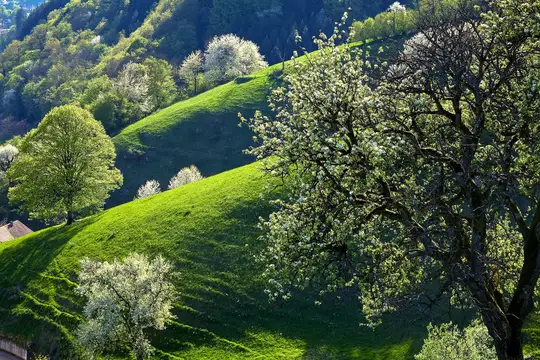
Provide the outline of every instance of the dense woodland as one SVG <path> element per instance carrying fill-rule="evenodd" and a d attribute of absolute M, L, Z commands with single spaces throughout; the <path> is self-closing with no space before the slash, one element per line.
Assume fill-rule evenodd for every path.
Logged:
<path fill-rule="evenodd" d="M 363 19 L 386 10 L 392 1 L 328 1 L 300 0 L 294 1 L 202 0 L 122 1 L 68 2 L 61 0 L 50 0 L 39 6 L 10 35 L 12 39 L 3 51 L 0 60 L 1 73 L 0 94 L 3 100 L 0 106 L 0 140 L 5 140 L 14 134 L 21 133 L 33 127 L 54 106 L 76 102 L 91 109 L 96 117 L 103 122 L 109 132 L 113 132 L 129 123 L 139 119 L 148 113 L 111 114 L 111 108 L 125 102 L 119 99 L 98 110 L 90 102 L 88 93 L 107 86 L 110 80 L 115 79 L 127 63 L 132 62 L 142 64 L 149 61 L 159 65 L 166 74 L 158 75 L 174 79 L 175 87 L 168 102 L 159 104 L 158 108 L 191 95 L 185 91 L 177 70 L 184 59 L 194 50 L 203 49 L 214 36 L 231 33 L 256 43 L 268 63 L 275 63 L 289 58 L 296 47 L 295 38 L 297 34 L 303 37 L 307 51 L 313 49 L 311 37 L 331 30 L 335 21 L 351 6 L 354 18 Z M 385 29 L 375 29 L 370 22 L 366 27 L 365 36 L 384 35 Z"/>

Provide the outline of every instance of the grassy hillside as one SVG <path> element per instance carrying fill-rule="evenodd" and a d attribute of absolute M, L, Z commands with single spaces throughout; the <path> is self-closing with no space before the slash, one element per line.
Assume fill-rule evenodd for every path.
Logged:
<path fill-rule="evenodd" d="M 424 324 L 405 328 L 396 318 L 385 327 L 375 331 L 357 326 L 362 317 L 356 300 L 343 300 L 316 307 L 310 295 L 302 294 L 284 304 L 270 304 L 263 293 L 264 284 L 260 277 L 261 267 L 252 258 L 263 246 L 256 238 L 256 220 L 270 211 L 268 203 L 260 199 L 266 181 L 253 164 L 149 198 L 125 204 L 79 222 L 70 227 L 53 227 L 12 242 L 0 244 L 0 333 L 36 340 L 41 351 L 50 351 L 59 345 L 64 359 L 73 340 L 71 332 L 79 322 L 82 302 L 74 293 L 78 261 L 85 256 L 107 260 L 122 257 L 133 251 L 149 254 L 163 254 L 175 264 L 182 275 L 178 285 L 182 295 L 175 309 L 177 319 L 166 331 L 155 335 L 152 341 L 158 348 L 157 358 L 168 359 L 371 359 L 409 359 L 420 343 L 416 340 L 423 335 Z M 52 339 L 62 333 L 65 340 L 61 342 Z"/>
<path fill-rule="evenodd" d="M 242 152 L 252 144 L 252 133 L 245 127 L 239 127 L 238 113 L 242 112 L 246 116 L 252 115 L 256 109 L 266 109 L 266 97 L 279 80 L 275 73 L 281 69 L 281 65 L 276 65 L 250 76 L 239 78 L 232 82 L 213 89 L 193 98 L 177 103 L 126 128 L 114 138 L 118 153 L 118 166 L 124 175 L 125 183 L 121 190 L 114 194 L 111 203 L 116 204 L 131 200 L 135 194 L 138 187 L 148 180 L 155 179 L 161 182 L 162 186 L 166 187 L 170 178 L 183 167 L 196 164 L 205 176 L 216 174 L 251 162 L 253 159 Z"/>

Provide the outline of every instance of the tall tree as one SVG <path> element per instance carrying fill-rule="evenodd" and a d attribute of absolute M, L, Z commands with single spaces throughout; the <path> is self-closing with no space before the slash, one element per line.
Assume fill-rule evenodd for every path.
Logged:
<path fill-rule="evenodd" d="M 147 68 L 148 80 L 148 94 L 152 107 L 151 111 L 155 111 L 171 104 L 176 97 L 177 93 L 176 85 L 173 78 L 173 70 L 171 65 L 167 61 L 151 57 L 145 60 L 143 65 Z"/>
<path fill-rule="evenodd" d="M 328 41 L 319 40 L 320 52 L 305 62 L 295 62 L 296 69 L 287 79 L 288 86 L 274 92 L 270 104 L 276 115 L 273 119 L 257 113 L 251 124 L 262 144 L 251 151 L 261 159 L 270 156 L 266 163 L 269 172 L 291 182 L 297 196 L 279 203 L 282 207 L 265 223 L 270 246 L 263 256 L 275 293 L 289 297 L 288 285 L 304 288 L 309 283 L 318 285 L 326 292 L 342 287 L 358 287 L 367 318 L 376 323 L 383 312 L 397 309 L 409 302 L 428 303 L 433 300 L 433 285 L 476 306 L 494 342 L 498 359 L 523 360 L 522 327 L 533 310 L 540 270 L 540 147 L 540 128 L 537 120 L 540 115 L 539 23 L 540 1 L 499 0 L 485 2 L 484 8 L 474 7 L 464 0 L 455 12 L 444 12 L 418 22 L 419 33 L 407 42 L 397 58 L 387 63 L 367 62 L 361 49 L 334 46 L 343 33 L 339 28 Z"/>
<path fill-rule="evenodd" d="M 26 135 L 19 144 L 19 156 L 8 171 L 8 178 L 14 185 L 9 190 L 9 198 L 12 203 L 20 203 L 22 209 L 29 212 L 32 217 L 50 221 L 65 218 L 68 224 L 72 223 L 76 213 L 83 210 L 92 211 L 102 207 L 111 190 L 118 188 L 122 182 L 122 174 L 114 166 L 116 154 L 112 141 L 106 134 L 102 125 L 87 111 L 71 105 L 67 105 L 50 110 L 38 127 Z"/>

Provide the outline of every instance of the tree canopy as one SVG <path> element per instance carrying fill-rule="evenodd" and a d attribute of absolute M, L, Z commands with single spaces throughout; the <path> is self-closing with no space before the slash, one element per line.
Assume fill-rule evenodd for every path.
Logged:
<path fill-rule="evenodd" d="M 327 40 L 317 40 L 320 51 L 304 62 L 295 62 L 295 70 L 286 78 L 287 85 L 273 92 L 269 105 L 276 115 L 270 118 L 258 112 L 250 124 L 261 144 L 250 152 L 265 160 L 267 172 L 284 179 L 296 192 L 289 200 L 277 202 L 282 207 L 265 222 L 269 247 L 260 259 L 266 262 L 271 296 L 289 298 L 291 285 L 302 288 L 315 284 L 324 293 L 343 288 L 357 288 L 369 321 L 376 323 L 384 312 L 395 310 L 412 303 L 425 306 L 434 302 L 443 294 L 453 297 L 453 301 L 471 304 L 478 310 L 494 342 L 499 359 L 523 359 L 521 335 L 524 322 L 533 311 L 540 268 L 540 227 L 539 128 L 538 63 L 540 26 L 535 18 L 540 11 L 540 1 L 488 1 L 482 8 L 463 0 L 452 15 L 435 13 L 417 21 L 418 34 L 406 43 L 400 53 L 386 62 L 372 61 L 364 49 L 335 45 L 345 34 L 342 26 Z"/>
<path fill-rule="evenodd" d="M 122 182 L 122 176 L 119 170 L 113 167 L 116 155 L 114 146 L 101 124 L 87 111 L 71 105 L 67 105 L 51 110 L 37 128 L 28 133 L 19 143 L 19 155 L 6 174 L 13 185 L 9 190 L 9 201 L 20 205 L 22 209 L 29 212 L 32 217 L 50 221 L 57 221 L 61 219 L 67 219 L 68 224 L 72 222 L 76 213 L 83 211 L 91 212 L 102 207 L 111 190 L 118 188 Z"/>
<path fill-rule="evenodd" d="M 162 330 L 173 317 L 171 310 L 176 294 L 172 281 L 174 276 L 172 264 L 160 256 L 152 260 L 143 255 L 131 254 L 122 261 L 116 260 L 112 263 L 96 261 L 85 259 L 81 260 L 81 269 L 77 291 L 88 299 L 84 312 L 87 320 L 78 328 L 78 337 L 79 341 L 91 355 L 96 355 L 113 352 L 126 346 L 138 360 L 149 358 L 153 350 L 147 337 L 148 328 Z"/>

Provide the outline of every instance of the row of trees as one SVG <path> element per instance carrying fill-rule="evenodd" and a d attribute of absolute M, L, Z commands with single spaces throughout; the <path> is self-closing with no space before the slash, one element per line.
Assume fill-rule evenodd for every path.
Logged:
<path fill-rule="evenodd" d="M 51 67 L 46 78 L 39 81 L 27 80 L 35 78 L 34 67 L 42 67 L 39 63 L 30 63 L 26 66 L 13 68 L 0 90 L 3 95 L 3 116 L 26 116 L 37 121 L 54 106 L 70 103 L 77 103 L 92 112 L 95 118 L 102 122 L 108 132 L 112 132 L 140 119 L 149 114 L 167 106 L 179 99 L 230 80 L 234 77 L 247 74 L 260 69 L 267 65 L 255 44 L 232 35 L 225 35 L 212 40 L 204 54 L 197 52 L 188 57 L 178 72 L 166 60 L 149 57 L 140 63 L 128 62 L 116 73 L 95 77 L 89 80 L 71 78 L 72 72 L 69 56 L 65 62 L 59 57 L 59 63 Z M 3 58 L 5 64 L 17 64 L 10 59 L 18 54 L 17 43 L 13 43 L 4 51 Z M 88 42 L 91 57 L 100 48 L 99 39 L 95 38 Z M 54 58 L 64 52 L 59 47 L 50 57 Z M 28 110 L 20 114 L 20 103 Z"/>
<path fill-rule="evenodd" d="M 418 2 L 414 8 L 409 8 L 397 1 L 391 4 L 386 11 L 379 13 L 374 17 L 370 17 L 362 21 L 358 21 L 354 22 L 352 27 L 355 34 L 352 41 L 360 41 L 364 42 L 369 40 L 384 39 L 414 33 L 420 17 L 437 16 L 447 16 L 454 12 L 449 10 L 455 9 L 463 1 L 473 2 L 476 0 L 425 0 Z"/>
<path fill-rule="evenodd" d="M 97 119 L 102 122 L 106 129 L 112 131 L 140 119 L 145 116 L 169 105 L 178 99 L 188 95 L 193 95 L 233 79 L 239 76 L 250 74 L 267 66 L 256 44 L 233 35 L 229 34 L 214 38 L 209 44 L 205 53 L 197 51 L 188 56 L 176 73 L 173 68 L 167 61 L 150 57 L 140 64 L 132 62 L 126 64 L 116 78 L 112 79 L 105 75 L 91 80 L 78 100 L 82 106 L 90 110 Z M 178 87 L 175 74 L 178 74 Z"/>
<path fill-rule="evenodd" d="M 269 280 L 269 295 L 290 298 L 292 289 L 316 285 L 324 294 L 342 289 L 357 289 L 369 323 L 378 324 L 383 313 L 414 305 L 425 308 L 443 298 L 452 298 L 452 303 L 465 304 L 476 309 L 488 331 L 499 359 L 523 360 L 522 329 L 537 304 L 540 272 L 540 180 L 538 172 L 540 134 L 539 130 L 540 34 L 540 1 L 494 0 L 474 4 L 468 0 L 416 20 L 417 34 L 395 55 L 383 63 L 368 62 L 363 48 L 335 45 L 346 34 L 342 24 L 328 40 L 317 40 L 320 51 L 307 62 L 297 61 L 286 79 L 286 86 L 273 92 L 269 106 L 276 111 L 272 118 L 259 113 L 249 122 L 260 143 L 249 152 L 264 161 L 269 174 L 285 180 L 294 191 L 294 196 L 278 202 L 279 209 L 263 222 L 269 249 L 259 257 L 267 265 L 265 274 Z"/>
<path fill-rule="evenodd" d="M 102 123 L 108 131 L 113 131 L 138 120 L 155 111 L 169 105 L 178 98 L 178 90 L 174 78 L 173 67 L 164 60 L 153 58 L 148 58 L 142 64 L 130 62 L 125 65 L 116 78 L 112 79 L 105 75 L 94 79 L 89 82 L 86 89 L 78 99 L 79 103 L 93 113 L 94 117 Z"/>

